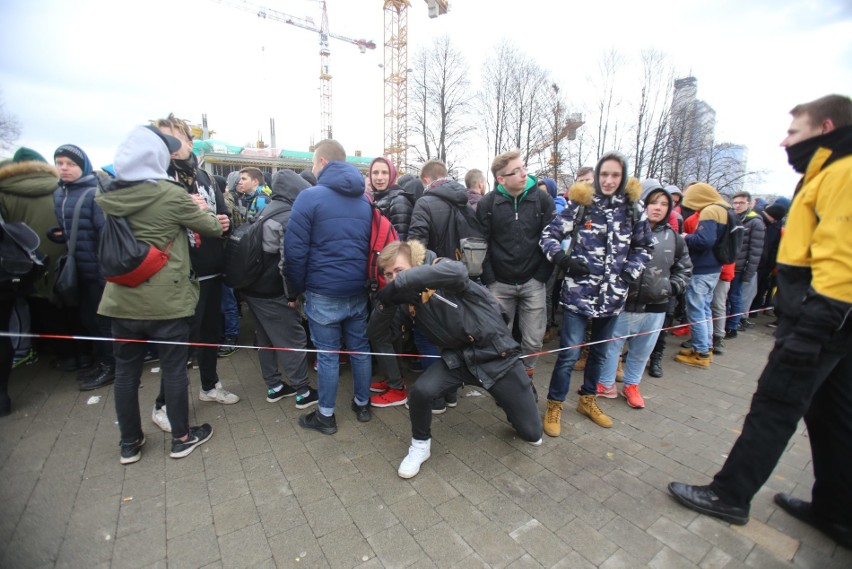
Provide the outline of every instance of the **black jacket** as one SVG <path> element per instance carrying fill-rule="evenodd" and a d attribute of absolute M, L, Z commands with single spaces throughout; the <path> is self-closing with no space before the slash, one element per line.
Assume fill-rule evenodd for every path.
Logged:
<path fill-rule="evenodd" d="M 534 277 L 538 282 L 546 283 L 554 267 L 546 258 L 539 244 L 542 232 L 554 218 L 555 208 L 553 200 L 550 196 L 533 185 L 521 200 L 513 199 L 497 191 L 488 192 L 477 205 L 476 213 L 484 236 L 488 242 L 488 249 L 483 266 L 482 282 L 487 285 L 496 281 L 507 284 L 524 284 Z M 517 211 L 514 209 L 517 200 Z"/>
<path fill-rule="evenodd" d="M 744 228 L 744 236 L 742 246 L 737 255 L 735 271 L 744 273 L 742 277 L 744 281 L 749 282 L 753 279 L 758 269 L 764 250 L 764 245 L 765 227 L 762 216 L 750 210 L 740 217 Z"/>
<path fill-rule="evenodd" d="M 202 237 L 197 232 L 187 229 L 190 246 L 190 258 L 192 269 L 197 277 L 206 277 L 218 275 L 224 270 L 224 248 L 225 240 L 220 237 Z M 187 189 L 189 194 L 198 193 L 204 196 L 211 211 L 231 217 L 231 213 L 225 202 L 224 196 L 213 179 L 202 169 L 198 167 L 196 177 L 197 187 Z"/>
<path fill-rule="evenodd" d="M 666 221 L 652 228 L 654 246 L 651 258 L 637 280 L 629 286 L 627 298 L 624 310 L 628 312 L 666 312 L 671 299 L 676 298 L 688 285 L 692 275 L 692 263 L 684 239 L 671 228 Z"/>
<path fill-rule="evenodd" d="M 413 196 L 407 194 L 400 186 L 396 185 L 383 192 L 373 192 L 373 199 L 376 206 L 391 222 L 397 231 L 401 241 L 407 241 L 414 201 Z"/>
<path fill-rule="evenodd" d="M 413 309 L 415 325 L 428 339 L 441 349 L 440 356 L 450 369 L 457 369 L 463 366 L 489 390 L 516 362 L 521 349 L 511 336 L 501 305 L 486 288 L 469 280 L 467 270 L 462 263 L 445 259 L 433 264 L 434 253 L 428 252 L 424 264 L 404 271 L 395 277 L 393 284 L 396 296 L 407 296 L 416 302 L 400 301 L 404 310 Z M 371 340 L 383 340 L 394 335 L 397 307 L 377 303 L 369 320 L 368 334 Z M 455 304 L 455 308 L 436 297 L 436 294 Z"/>
<path fill-rule="evenodd" d="M 450 178 L 444 178 L 431 184 L 421 199 L 416 202 L 411 216 L 411 223 L 408 233 L 408 240 L 418 240 L 438 256 L 458 260 L 459 239 L 467 237 L 482 235 L 473 208 L 468 204 L 466 188 Z"/>

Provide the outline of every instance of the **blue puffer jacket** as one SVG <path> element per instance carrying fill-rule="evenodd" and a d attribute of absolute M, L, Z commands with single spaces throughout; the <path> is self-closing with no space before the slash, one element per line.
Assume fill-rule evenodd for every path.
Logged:
<path fill-rule="evenodd" d="M 291 295 L 308 291 L 335 298 L 346 298 L 367 292 L 367 267 L 372 215 L 372 208 L 365 194 L 363 177 L 355 166 L 342 161 L 332 161 L 320 172 L 316 186 L 302 191 L 295 200 L 287 227 L 284 248 L 286 261 L 285 276 L 293 288 Z"/>
<path fill-rule="evenodd" d="M 104 224 L 104 218 L 102 210 L 95 202 L 98 184 L 96 174 L 90 174 L 81 177 L 74 182 L 61 184 L 59 188 L 54 192 L 54 209 L 57 220 L 64 233 L 66 239 L 70 239 L 74 211 L 78 200 L 90 188 L 96 189 L 86 197 L 81 210 L 78 226 L 76 249 L 74 256 L 77 264 L 78 278 L 83 281 L 103 281 L 97 255 L 100 234 Z"/>

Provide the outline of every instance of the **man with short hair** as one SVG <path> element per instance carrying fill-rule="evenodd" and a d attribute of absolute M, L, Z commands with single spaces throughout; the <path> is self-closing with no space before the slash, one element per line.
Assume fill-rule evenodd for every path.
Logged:
<path fill-rule="evenodd" d="M 745 190 L 735 194 L 732 199 L 733 209 L 743 225 L 744 231 L 743 243 L 737 255 L 734 278 L 731 283 L 728 295 L 728 302 L 730 309 L 726 324 L 725 339 L 736 338 L 741 323 L 744 319 L 742 313 L 749 310 L 751 302 L 744 304 L 744 289 L 754 283 L 763 251 L 765 227 L 760 215 L 751 209 L 751 194 Z"/>
<path fill-rule="evenodd" d="M 852 233 L 852 98 L 838 95 L 830 95 L 791 109 L 793 120 L 781 145 L 785 147 L 790 164 L 802 176 L 789 211 L 787 227 L 778 252 L 778 290 L 775 307 L 780 316 L 773 350 L 760 378 L 740 435 L 710 486 L 692 486 L 674 481 L 668 488 L 685 507 L 740 525 L 748 521 L 751 500 L 771 474 L 803 417 L 808 431 L 815 480 L 810 503 L 783 493 L 775 494 L 775 503 L 788 513 L 826 533 L 839 544 L 852 550 L 852 316 L 852 268 L 849 263 Z"/>
<path fill-rule="evenodd" d="M 554 267 L 538 246 L 541 233 L 554 217 L 555 208 L 553 200 L 548 194 L 537 189 L 536 178 L 528 173 L 519 151 L 509 151 L 496 156 L 490 168 L 497 182 L 496 189 L 482 197 L 476 212 L 483 235 L 488 244 L 481 280 L 501 303 L 511 318 L 509 329 L 513 328 L 515 318 L 519 318 L 522 352 L 528 356 L 540 351 L 547 321 L 546 308 L 546 283 Z M 523 360 L 528 375 L 532 378 L 535 370 L 537 357 L 531 356 Z"/>
<path fill-rule="evenodd" d="M 575 175 L 575 183 L 582 183 L 580 182 L 593 183 L 594 181 L 594 168 L 592 167 L 585 166 L 578 169 Z"/>
<path fill-rule="evenodd" d="M 598 385 L 608 346 L 602 342 L 612 337 L 617 315 L 623 310 L 630 285 L 636 281 L 650 259 L 654 246 L 650 225 L 642 216 L 638 206 L 643 186 L 635 179 L 627 179 L 627 160 L 618 153 L 609 152 L 600 159 L 596 167 L 594 184 L 576 183 L 569 189 L 569 201 L 566 207 L 541 233 L 541 249 L 552 262 L 566 271 L 562 288 L 561 303 L 564 309 L 559 352 L 550 380 L 543 432 L 553 437 L 561 435 L 561 412 L 568 393 L 571 373 L 581 350 L 572 346 L 583 344 L 587 325 L 591 326 L 591 344 L 577 408 L 578 412 L 604 428 L 612 428 L 612 420 L 597 406 Z"/>
<path fill-rule="evenodd" d="M 317 385 L 319 397 L 318 409 L 299 418 L 300 426 L 327 434 L 336 433 L 335 403 L 339 379 L 339 352 L 341 348 L 341 338 L 345 338 L 347 349 L 361 354 L 351 354 L 350 358 L 354 387 L 354 397 L 351 406 L 359 422 L 370 421 L 370 384 L 372 368 L 367 331 L 368 306 L 367 269 L 372 221 L 372 207 L 365 194 L 364 179 L 356 167 L 346 162 L 346 154 L 341 144 L 330 138 L 317 143 L 313 158 L 313 173 L 317 178 L 317 185 L 302 191 L 294 201 L 284 242 L 285 276 L 292 288 L 289 292 L 290 308 L 296 307 L 297 295 L 305 293 L 305 310 L 313 342 L 318 350 Z"/>
<path fill-rule="evenodd" d="M 486 181 L 485 176 L 481 170 L 477 169 L 472 169 L 467 172 L 464 179 L 468 201 L 468 202 L 475 211 L 479 202 L 486 192 Z"/>
<path fill-rule="evenodd" d="M 263 172 L 259 169 L 255 167 L 247 167 L 239 170 L 239 180 L 237 183 L 237 213 L 241 219 L 240 222 L 253 219 L 265 208 L 272 192 L 268 185 L 266 185 Z"/>

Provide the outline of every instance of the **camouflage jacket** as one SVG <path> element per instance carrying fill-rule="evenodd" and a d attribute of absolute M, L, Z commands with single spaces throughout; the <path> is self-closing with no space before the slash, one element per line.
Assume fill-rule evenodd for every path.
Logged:
<path fill-rule="evenodd" d="M 582 316 L 596 318 L 616 315 L 623 310 L 629 286 L 624 276 L 635 282 L 651 257 L 653 239 L 648 222 L 635 211 L 642 189 L 638 180 L 630 179 L 624 191 L 609 197 L 597 194 L 590 183 L 573 184 L 569 191 L 569 202 L 563 211 L 543 230 L 540 245 L 550 262 L 570 240 L 578 210 L 583 206 L 584 212 L 583 219 L 576 221 L 581 224 L 571 250 L 565 252 L 569 257 L 586 259 L 590 275 L 576 278 L 566 274 L 562 287 L 561 302 L 565 309 Z M 631 227 L 628 221 L 634 219 Z"/>

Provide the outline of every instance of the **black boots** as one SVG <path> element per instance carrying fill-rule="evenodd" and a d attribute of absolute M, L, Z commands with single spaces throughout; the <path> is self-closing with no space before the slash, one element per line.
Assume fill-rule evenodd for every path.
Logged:
<path fill-rule="evenodd" d="M 80 384 L 80 391 L 88 391 L 93 390 L 112 384 L 115 378 L 115 370 L 114 365 L 100 363 L 96 369 L 98 373 L 90 376 Z"/>
<path fill-rule="evenodd" d="M 662 352 L 653 352 L 650 358 L 649 371 L 649 375 L 652 377 L 658 378 L 663 376 L 662 361 Z"/>

